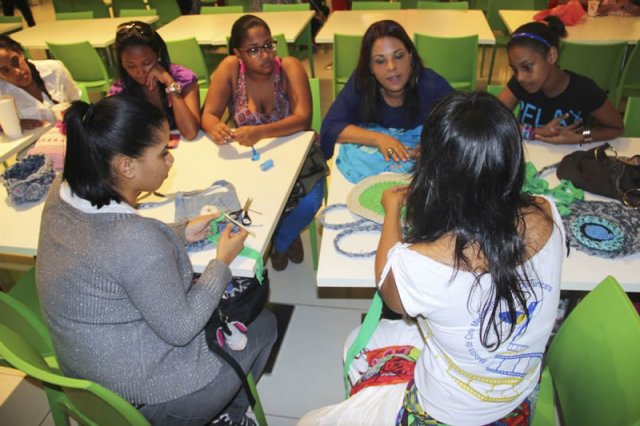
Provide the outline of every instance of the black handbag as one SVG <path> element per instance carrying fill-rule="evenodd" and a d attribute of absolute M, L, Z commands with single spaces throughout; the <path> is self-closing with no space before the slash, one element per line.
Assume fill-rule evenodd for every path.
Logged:
<path fill-rule="evenodd" d="M 246 377 L 247 373 L 243 371 L 241 366 L 217 342 L 217 331 L 219 327 L 224 327 L 232 321 L 239 321 L 248 327 L 265 308 L 269 295 L 269 282 L 268 271 L 264 269 L 261 284 L 256 277 L 233 277 L 225 290 L 218 305 L 209 321 L 205 327 L 205 336 L 209 349 L 227 362 L 234 370 L 238 376 L 246 393 L 251 406 L 255 405 L 255 399 L 252 393 Z"/>
<path fill-rule="evenodd" d="M 311 147 L 303 164 L 299 175 L 295 183 L 283 211 L 288 212 L 294 209 L 298 204 L 300 199 L 308 194 L 317 181 L 329 175 L 330 170 L 326 162 L 326 159 L 320 147 L 320 145 L 314 142 Z"/>
<path fill-rule="evenodd" d="M 640 154 L 629 158 L 618 157 L 616 150 L 606 143 L 586 151 L 576 151 L 564 157 L 561 161 L 556 171 L 558 178 L 570 180 L 576 187 L 595 194 L 618 200 L 631 207 L 640 207 Z"/>

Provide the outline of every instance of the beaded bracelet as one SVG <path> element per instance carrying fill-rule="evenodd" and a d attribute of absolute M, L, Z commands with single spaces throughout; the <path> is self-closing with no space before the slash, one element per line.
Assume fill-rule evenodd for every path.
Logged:
<path fill-rule="evenodd" d="M 581 146 L 584 144 L 588 144 L 593 142 L 593 138 L 591 135 L 591 131 L 590 129 L 586 129 L 582 131 L 583 142 L 578 145 Z"/>

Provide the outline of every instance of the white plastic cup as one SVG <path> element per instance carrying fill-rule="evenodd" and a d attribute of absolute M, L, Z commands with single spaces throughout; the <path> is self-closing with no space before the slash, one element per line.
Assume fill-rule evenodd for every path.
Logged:
<path fill-rule="evenodd" d="M 598 10 L 600 1 L 598 0 L 589 0 L 588 3 L 588 8 L 587 12 L 588 16 L 593 17 L 597 16 L 598 14 Z"/>
<path fill-rule="evenodd" d="M 3 131 L 8 138 L 13 140 L 22 137 L 22 130 L 20 125 L 20 121 L 18 116 L 13 95 L 2 95 L 0 98 L 0 125 Z"/>

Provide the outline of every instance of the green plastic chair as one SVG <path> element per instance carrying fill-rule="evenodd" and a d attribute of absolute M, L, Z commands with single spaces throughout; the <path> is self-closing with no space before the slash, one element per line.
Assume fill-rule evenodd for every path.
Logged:
<path fill-rule="evenodd" d="M 320 87 L 320 80 L 316 78 L 310 78 L 309 81 L 312 99 L 312 118 L 311 129 L 319 134 L 322 122 Z M 315 216 L 309 226 L 310 242 L 311 247 L 313 264 L 314 270 L 317 270 L 318 266 L 319 255 L 318 232 Z M 326 191 L 326 185 L 325 187 L 325 193 Z"/>
<path fill-rule="evenodd" d="M 311 21 L 310 20 L 293 44 L 294 49 L 289 49 L 289 54 L 300 60 L 307 58 L 308 59 L 312 77 L 315 77 L 315 69 L 313 53 L 313 41 L 311 25 Z M 264 3 L 262 7 L 263 12 L 278 12 L 301 11 L 309 11 L 311 6 L 307 3 L 274 4 Z"/>
<path fill-rule="evenodd" d="M 76 81 L 76 84 L 81 91 L 80 100 L 89 103 L 91 102 L 90 99 L 86 85 L 82 83 L 77 83 Z"/>
<path fill-rule="evenodd" d="M 11 365 L 33 378 L 42 382 L 49 389 L 59 388 L 62 392 L 55 392 L 54 405 L 79 423 L 85 425 L 92 425 L 107 424 L 115 426 L 124 425 L 138 426 L 149 425 L 148 421 L 130 403 L 111 391 L 91 381 L 68 378 L 51 368 L 34 348 L 17 332 L 0 323 L 0 352 Z"/>
<path fill-rule="evenodd" d="M 41 306 L 37 292 L 35 276 L 35 267 L 33 267 L 25 272 L 11 288 L 8 292 L 8 294 L 21 303 L 42 323 L 44 324 L 44 320 L 42 316 Z"/>
<path fill-rule="evenodd" d="M 333 54 L 333 94 L 334 99 L 342 89 L 357 66 L 359 57 L 362 39 L 362 35 L 349 35 L 334 33 Z"/>
<path fill-rule="evenodd" d="M 203 105 L 209 85 L 209 79 L 210 73 L 203 54 L 202 49 L 194 37 L 182 39 L 165 41 L 166 43 L 171 61 L 173 63 L 182 65 L 190 69 L 196 74 L 199 88 L 200 104 Z"/>
<path fill-rule="evenodd" d="M 414 37 L 415 45 L 418 52 L 428 67 L 431 68 L 441 75 L 457 90 L 475 90 L 477 79 L 478 41 L 478 35 L 459 37 L 439 37 L 415 33 Z"/>
<path fill-rule="evenodd" d="M 225 0 L 225 5 L 228 6 L 242 6 L 243 9 L 242 12 L 250 12 L 251 10 L 251 0 Z"/>
<path fill-rule="evenodd" d="M 119 17 L 123 16 L 121 13 L 122 9 L 130 9 L 139 10 L 146 9 L 146 3 L 142 0 L 112 0 L 112 4 L 114 15 L 115 17 Z"/>
<path fill-rule="evenodd" d="M 63 44 L 47 42 L 48 50 L 54 58 L 62 61 L 76 82 L 85 84 L 89 91 L 99 91 L 103 93 L 107 92 L 111 83 L 111 79 L 103 62 L 95 49 L 86 41 L 74 43 Z"/>
<path fill-rule="evenodd" d="M 281 34 L 273 34 L 272 37 L 277 43 L 276 48 L 276 55 L 282 58 L 289 56 L 290 53 L 284 34 L 279 33 Z"/>
<path fill-rule="evenodd" d="M 640 317 L 622 288 L 614 278 L 609 276 L 591 291 L 576 307 L 565 320 L 550 345 L 546 358 L 546 367 L 543 377 L 536 410 L 533 419 L 533 426 L 555 425 L 554 394 L 562 425 L 640 425 Z"/>
<path fill-rule="evenodd" d="M 560 48 L 559 64 L 562 68 L 577 72 L 594 80 L 599 87 L 608 93 L 609 100 L 615 102 L 615 94 L 620 76 L 626 46 L 625 42 L 599 44 L 587 44 L 562 41 Z"/>
<path fill-rule="evenodd" d="M 0 291 L 0 323 L 20 334 L 40 354 L 48 365 L 53 368 L 58 369 L 58 362 L 55 353 L 52 341 L 47 328 L 42 320 L 41 315 L 35 316 L 30 309 L 10 295 Z"/>
<path fill-rule="evenodd" d="M 80 11 L 78 12 L 73 12 L 55 13 L 55 20 L 68 20 L 89 19 L 93 19 L 93 11 Z"/>
<path fill-rule="evenodd" d="M 352 4 L 352 10 L 401 10 L 401 4 L 397 2 L 393 3 L 389 2 L 371 1 L 353 1 Z"/>
<path fill-rule="evenodd" d="M 75 12 L 84 11 L 93 11 L 93 18 L 109 18 L 111 17 L 108 6 L 101 0 L 74 0 L 73 4 Z M 58 12 L 57 8 L 55 12 Z"/>
<path fill-rule="evenodd" d="M 615 106 L 620 108 L 620 102 L 623 96 L 640 96 L 640 48 L 637 43 L 628 57 L 619 80 L 615 95 Z"/>
<path fill-rule="evenodd" d="M 446 2 L 421 0 L 417 2 L 417 9 L 438 9 L 461 10 L 469 10 L 469 1 Z"/>
<path fill-rule="evenodd" d="M 120 9 L 120 17 L 125 17 L 148 16 L 156 16 L 157 14 L 157 10 L 155 9 Z M 155 24 L 151 24 L 152 26 Z"/>
<path fill-rule="evenodd" d="M 244 9 L 242 5 L 237 5 L 235 6 L 205 6 L 201 7 L 200 13 L 204 15 L 205 14 L 214 14 L 237 13 L 243 13 Z"/>
<path fill-rule="evenodd" d="M 640 97 L 635 97 L 631 96 L 627 100 L 626 108 L 624 116 L 624 124 L 625 128 L 624 135 L 626 137 L 640 137 Z"/>
<path fill-rule="evenodd" d="M 505 86 L 503 85 L 488 85 L 486 89 L 487 92 L 492 95 L 496 97 L 501 93 Z M 514 109 L 513 112 L 515 117 L 518 118 L 520 110 L 520 107 L 519 102 Z"/>
<path fill-rule="evenodd" d="M 0 23 L 22 23 L 22 17 L 20 16 L 6 16 L 2 15 L 4 16 L 0 16 Z"/>
<path fill-rule="evenodd" d="M 401 9 L 417 9 L 417 0 L 400 0 Z"/>
<path fill-rule="evenodd" d="M 74 5 L 73 0 L 53 0 L 54 13 L 58 13 L 75 12 L 76 10 L 75 6 Z"/>
<path fill-rule="evenodd" d="M 487 21 L 495 36 L 496 42 L 492 50 L 492 54 L 490 63 L 488 79 L 488 84 L 491 84 L 492 74 L 494 66 L 497 49 L 506 47 L 509 40 L 509 33 L 504 23 L 499 15 L 499 9 L 529 10 L 534 9 L 534 0 L 489 0 L 487 11 Z M 483 50 L 481 65 L 482 70 L 484 67 L 485 51 Z"/>
<path fill-rule="evenodd" d="M 158 26 L 163 25 L 175 19 L 181 15 L 181 12 L 177 3 L 175 0 L 150 0 L 148 1 L 150 8 L 155 9 L 159 18 L 158 22 Z"/>

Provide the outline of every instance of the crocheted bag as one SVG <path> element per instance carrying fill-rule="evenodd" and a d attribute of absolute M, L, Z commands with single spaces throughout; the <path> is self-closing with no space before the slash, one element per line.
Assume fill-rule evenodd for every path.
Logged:
<path fill-rule="evenodd" d="M 45 197 L 51 184 L 55 177 L 55 173 L 52 167 L 50 160 L 43 155 L 31 155 L 17 162 L 3 173 L 2 180 L 11 201 L 16 206 L 21 206 L 26 204 L 39 202 Z"/>

